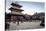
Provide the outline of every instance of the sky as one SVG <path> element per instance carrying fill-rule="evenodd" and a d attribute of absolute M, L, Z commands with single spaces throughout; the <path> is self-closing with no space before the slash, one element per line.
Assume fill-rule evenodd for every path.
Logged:
<path fill-rule="evenodd" d="M 23 1 L 18 1 L 18 4 L 22 5 L 21 9 L 25 10 L 22 12 L 22 13 L 30 15 L 32 15 L 37 12 L 37 13 L 44 12 L 45 12 L 44 7 L 44 3 L 42 2 L 35 2 Z M 8 13 L 12 11 L 8 10 L 11 6 L 10 4 L 13 2 L 16 2 L 11 0 L 6 0 L 6 12 Z"/>

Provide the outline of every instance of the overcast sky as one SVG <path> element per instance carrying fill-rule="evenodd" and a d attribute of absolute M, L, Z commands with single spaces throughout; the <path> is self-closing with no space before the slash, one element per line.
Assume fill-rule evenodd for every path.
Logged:
<path fill-rule="evenodd" d="M 37 12 L 40 13 L 40 12 L 44 12 L 44 3 L 40 2 L 28 2 L 24 1 L 20 1 L 17 3 L 23 6 L 21 9 L 25 10 L 21 13 L 32 15 Z M 10 5 L 13 1 L 9 0 L 6 0 L 6 12 L 9 13 L 10 11 L 11 10 L 7 10 L 12 6 Z M 14 1 L 14 2 L 15 2 L 16 1 Z"/>

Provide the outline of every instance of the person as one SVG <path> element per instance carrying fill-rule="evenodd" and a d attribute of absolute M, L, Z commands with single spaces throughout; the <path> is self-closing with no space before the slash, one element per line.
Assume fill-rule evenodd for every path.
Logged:
<path fill-rule="evenodd" d="M 10 23 L 9 25 L 6 21 L 5 23 L 5 29 L 9 29 Z"/>
<path fill-rule="evenodd" d="M 39 25 L 44 27 L 45 25 L 45 19 L 43 17 L 41 24 Z"/>

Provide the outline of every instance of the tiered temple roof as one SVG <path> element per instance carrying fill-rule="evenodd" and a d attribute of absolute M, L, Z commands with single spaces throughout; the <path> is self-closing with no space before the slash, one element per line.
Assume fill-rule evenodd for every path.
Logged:
<path fill-rule="evenodd" d="M 19 8 L 23 7 L 22 6 L 18 4 L 14 3 L 10 4 L 13 6 L 15 6 Z"/>
<path fill-rule="evenodd" d="M 11 7 L 11 8 L 8 9 L 12 11 L 15 10 L 16 11 L 17 10 L 21 12 L 25 10 L 23 10 L 19 8 L 15 8 Z"/>
<path fill-rule="evenodd" d="M 20 9 L 22 6 L 16 3 L 12 3 L 11 5 L 13 6 L 8 9 L 12 11 L 21 12 L 25 10 Z"/>

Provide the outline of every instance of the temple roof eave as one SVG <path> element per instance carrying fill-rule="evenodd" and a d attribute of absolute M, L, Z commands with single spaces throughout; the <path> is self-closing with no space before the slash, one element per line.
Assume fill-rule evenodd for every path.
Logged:
<path fill-rule="evenodd" d="M 23 16 L 25 14 L 16 14 L 10 13 L 11 16 Z"/>
<path fill-rule="evenodd" d="M 13 3 L 10 5 L 15 6 L 21 8 L 22 6 L 18 4 Z"/>
<path fill-rule="evenodd" d="M 23 10 L 18 8 L 14 8 L 12 7 L 8 9 L 10 10 L 14 10 L 25 11 Z"/>

